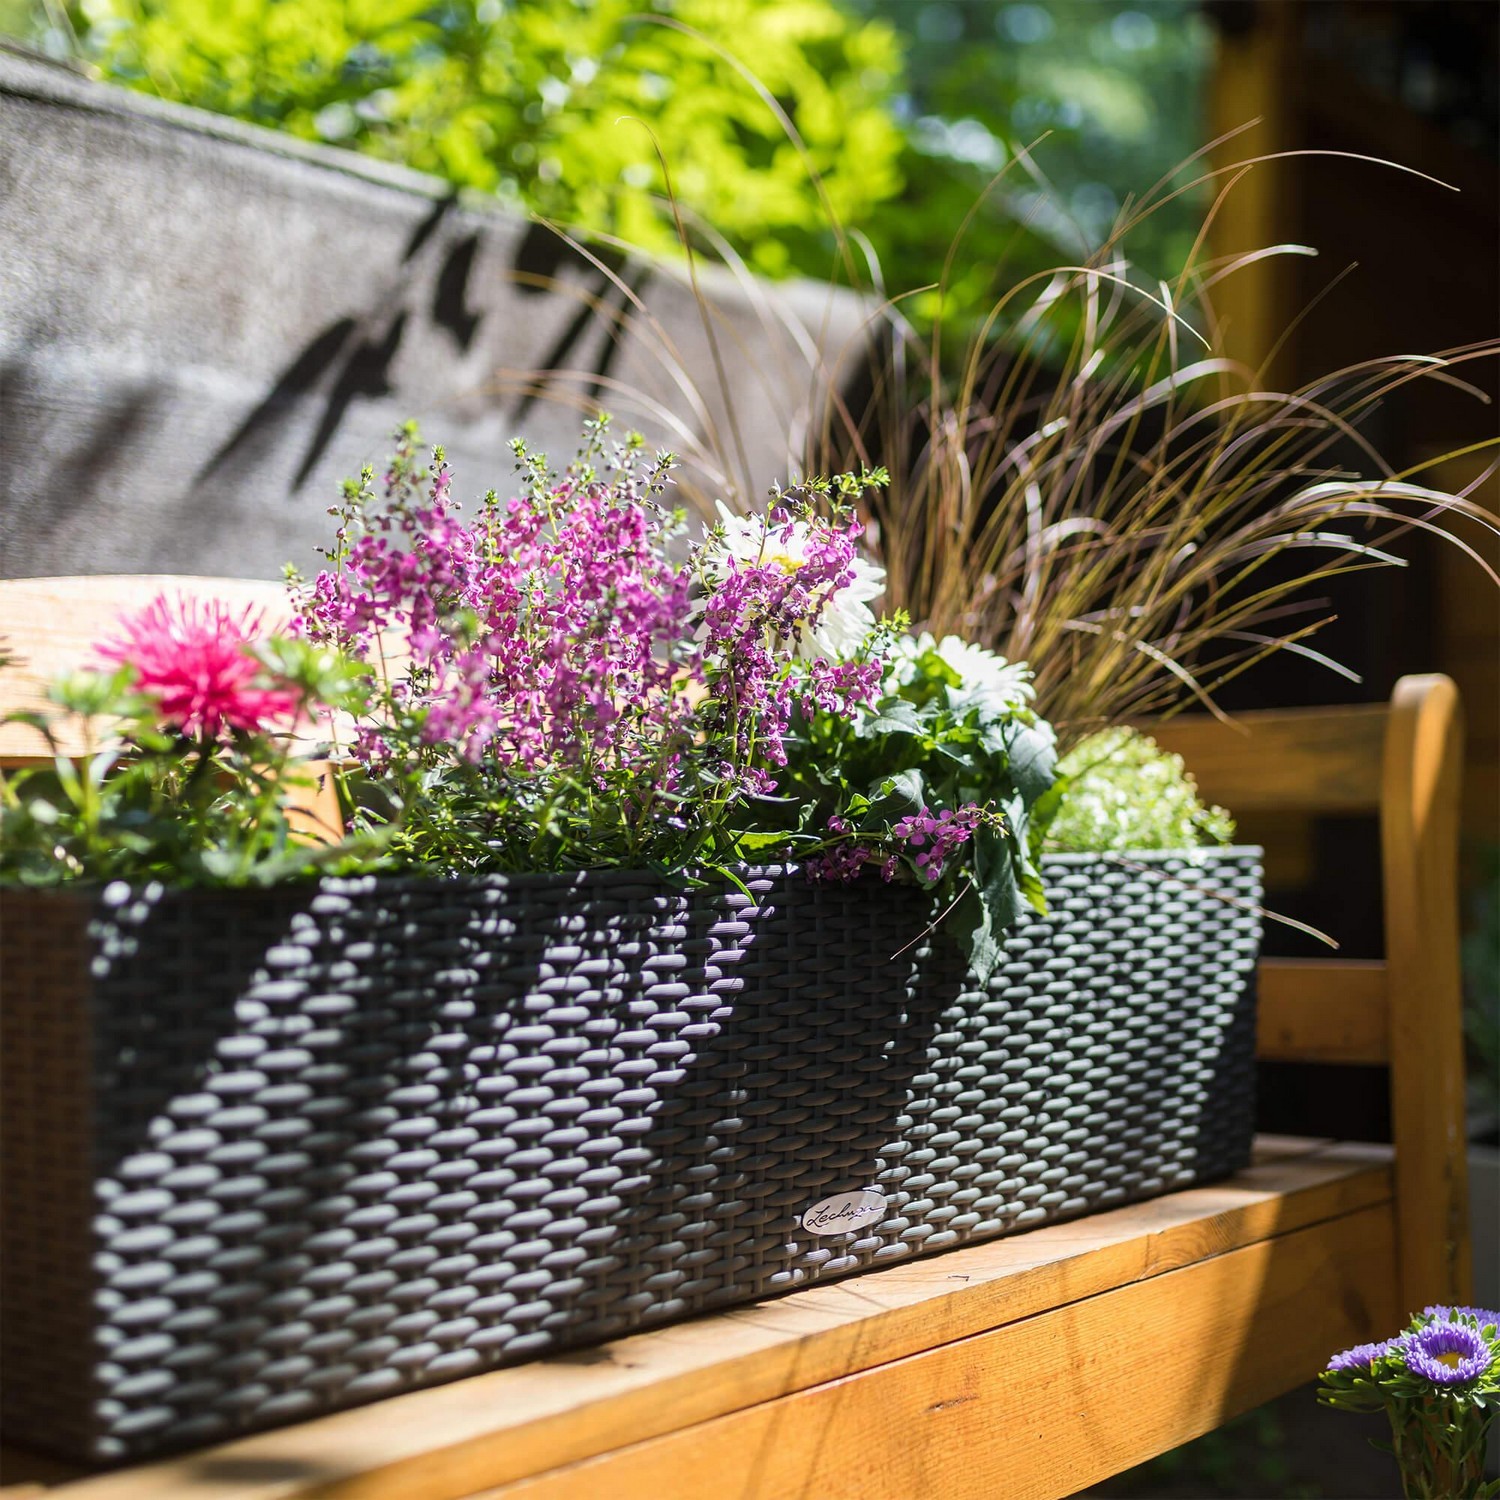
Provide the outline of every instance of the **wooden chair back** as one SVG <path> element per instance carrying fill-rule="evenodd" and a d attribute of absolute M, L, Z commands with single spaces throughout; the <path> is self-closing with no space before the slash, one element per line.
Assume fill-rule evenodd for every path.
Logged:
<path fill-rule="evenodd" d="M 1182 756 L 1205 797 L 1238 813 L 1375 814 L 1380 826 L 1385 957 L 1381 960 L 1263 960 L 1260 966 L 1258 1054 L 1262 1059 L 1388 1065 L 1394 1151 L 1400 1304 L 1412 1312 L 1429 1303 L 1466 1303 L 1471 1296 L 1457 875 L 1463 716 L 1456 687 L 1445 675 L 1402 677 L 1388 704 L 1246 713 L 1229 725 L 1205 716 L 1184 717 L 1150 726 L 1157 743 Z"/>

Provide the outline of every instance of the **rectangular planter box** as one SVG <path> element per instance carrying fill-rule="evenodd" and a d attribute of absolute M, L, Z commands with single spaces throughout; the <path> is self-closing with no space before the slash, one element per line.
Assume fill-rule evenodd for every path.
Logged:
<path fill-rule="evenodd" d="M 0 1416 L 6 1437 L 82 1460 L 115 1461 L 225 1438 L 954 1245 L 1091 1212 L 1228 1174 L 1247 1162 L 1251 1135 L 1259 851 L 1237 849 L 1205 855 L 1053 856 L 1044 862 L 1052 915 L 1020 923 L 989 986 L 976 988 L 920 890 L 869 878 L 848 887 L 811 884 L 794 869 L 747 872 L 752 897 L 620 872 L 424 881 L 366 878 L 269 891 L 5 892 L 0 898 L 0 1147 Z"/>

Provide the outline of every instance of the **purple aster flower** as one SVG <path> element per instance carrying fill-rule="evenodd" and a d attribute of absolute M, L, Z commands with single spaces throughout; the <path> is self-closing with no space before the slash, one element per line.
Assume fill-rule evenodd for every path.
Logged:
<path fill-rule="evenodd" d="M 1334 1355 L 1328 1362 L 1327 1371 L 1331 1373 L 1369 1368 L 1379 1359 L 1397 1350 L 1402 1342 L 1398 1337 L 1375 1343 L 1360 1344 Z"/>
<path fill-rule="evenodd" d="M 1475 1328 L 1465 1323 L 1438 1320 L 1407 1336 L 1403 1350 L 1406 1366 L 1411 1372 L 1436 1384 L 1450 1386 L 1474 1381 L 1489 1368 L 1495 1357 L 1490 1345 Z"/>
<path fill-rule="evenodd" d="M 1451 1321 L 1457 1319 L 1473 1319 L 1481 1328 L 1492 1325 L 1500 1326 L 1500 1312 L 1490 1309 L 1468 1306 L 1456 1306 L 1451 1308 L 1444 1305 L 1431 1305 L 1422 1309 L 1422 1316 L 1438 1321 Z"/>

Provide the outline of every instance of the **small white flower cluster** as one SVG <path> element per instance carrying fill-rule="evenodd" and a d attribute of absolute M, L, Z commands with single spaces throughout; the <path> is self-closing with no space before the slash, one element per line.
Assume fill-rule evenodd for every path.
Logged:
<path fill-rule="evenodd" d="M 1147 736 L 1132 729 L 1120 727 L 1098 732 L 1074 747 L 1059 763 L 1059 772 L 1072 779 L 1065 799 L 1048 831 L 1048 848 L 1063 852 L 1171 848 L 1188 849 L 1232 842 L 1234 821 L 1222 808 L 1204 804 L 1180 756 L 1163 751 Z"/>

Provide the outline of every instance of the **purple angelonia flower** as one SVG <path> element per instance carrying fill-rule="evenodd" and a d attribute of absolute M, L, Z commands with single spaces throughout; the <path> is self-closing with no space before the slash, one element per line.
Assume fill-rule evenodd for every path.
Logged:
<path fill-rule="evenodd" d="M 983 818 L 984 809 L 976 804 L 970 804 L 955 810 L 945 810 L 935 816 L 925 804 L 920 813 L 903 818 L 894 828 L 895 837 L 914 851 L 913 861 L 926 880 L 934 882 L 940 878 L 950 854 L 970 840 Z"/>
<path fill-rule="evenodd" d="M 678 522 L 660 503 L 670 464 L 621 448 L 605 467 L 588 460 L 559 475 L 528 459 L 522 492 L 507 500 L 490 492 L 472 520 L 462 516 L 446 466 L 423 467 L 412 434 L 406 433 L 378 494 L 372 474 L 346 491 L 327 565 L 299 594 L 298 632 L 362 665 L 368 704 L 347 748 L 367 769 L 423 771 L 461 759 L 495 784 L 540 804 L 566 786 L 606 806 L 613 796 L 656 826 L 682 828 L 684 794 L 717 780 L 718 802 L 774 795 L 799 715 L 852 720 L 881 696 L 883 637 L 871 637 L 880 570 L 860 557 L 861 523 L 851 514 L 785 498 L 768 517 L 726 518 L 681 559 L 671 544 Z M 839 842 L 814 864 L 813 877 L 847 880 L 875 858 L 889 877 L 888 849 L 867 849 L 840 827 Z M 972 833 L 961 814 L 949 814 L 921 862 L 935 879 L 945 852 Z M 654 804 L 634 791 L 646 785 L 668 795 Z"/>
<path fill-rule="evenodd" d="M 1489 1342 L 1472 1326 L 1465 1322 L 1435 1321 L 1407 1336 L 1402 1350 L 1408 1371 L 1438 1385 L 1450 1386 L 1472 1382 L 1487 1371 L 1495 1357 Z"/>

